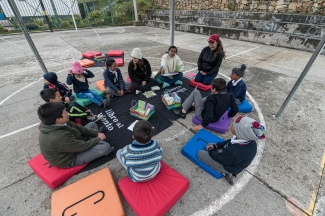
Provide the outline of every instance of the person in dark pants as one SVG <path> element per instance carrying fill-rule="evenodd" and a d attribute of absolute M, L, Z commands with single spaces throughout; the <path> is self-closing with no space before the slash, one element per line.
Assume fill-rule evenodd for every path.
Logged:
<path fill-rule="evenodd" d="M 205 85 L 210 85 L 213 80 L 217 75 L 223 59 L 225 59 L 225 52 L 224 52 L 222 43 L 218 35 L 217 34 L 213 34 L 209 37 L 208 41 L 209 45 L 202 50 L 198 59 L 198 72 L 195 78 L 195 81 L 198 82 L 202 83 Z"/>
<path fill-rule="evenodd" d="M 133 88 L 137 90 L 137 94 L 139 92 L 143 92 L 153 90 L 160 90 L 160 89 L 156 80 L 150 77 L 152 73 L 150 64 L 148 60 L 142 57 L 142 53 L 140 49 L 135 47 L 131 54 L 132 59 L 129 63 L 128 68 L 128 73 L 131 80 L 131 84 Z"/>
<path fill-rule="evenodd" d="M 222 142 L 214 143 L 210 143 L 206 146 L 206 150 L 200 150 L 197 155 L 197 158 L 208 166 L 220 173 L 224 175 L 229 184 L 234 185 L 233 178 L 235 177 L 244 169 L 250 165 L 254 158 L 257 152 L 257 144 L 255 140 L 261 139 L 265 139 L 266 132 L 264 127 L 254 119 L 244 116 L 238 116 L 231 125 L 230 130 L 234 136 L 232 138 Z"/>

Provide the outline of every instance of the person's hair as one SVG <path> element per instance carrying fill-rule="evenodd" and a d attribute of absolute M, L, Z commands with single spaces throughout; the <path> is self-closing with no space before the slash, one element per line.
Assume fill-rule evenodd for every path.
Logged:
<path fill-rule="evenodd" d="M 214 90 L 215 88 L 217 92 L 221 92 L 226 90 L 226 81 L 222 78 L 216 78 L 218 79 L 214 79 L 212 82 L 212 87 Z"/>
<path fill-rule="evenodd" d="M 174 45 L 170 46 L 167 53 L 172 49 L 174 49 L 172 48 L 176 49 L 176 53 L 177 55 L 177 51 L 178 51 L 176 46 L 172 46 Z"/>
<path fill-rule="evenodd" d="M 107 58 L 107 60 L 105 62 L 106 66 L 109 67 L 116 61 L 112 58 Z"/>
<path fill-rule="evenodd" d="M 227 58 L 226 57 L 226 54 L 223 48 L 223 46 L 221 41 L 220 38 L 217 45 L 216 52 L 214 54 L 215 59 L 221 50 L 223 54 L 223 59 Z"/>
<path fill-rule="evenodd" d="M 144 63 L 143 59 L 138 59 L 140 60 L 136 63 L 133 62 L 134 66 L 133 70 L 136 70 L 139 66 L 140 69 L 144 71 Z"/>
<path fill-rule="evenodd" d="M 56 94 L 57 90 L 56 88 L 47 88 L 49 89 L 45 89 L 40 92 L 40 95 L 42 99 L 46 102 L 50 102 L 50 99 L 55 99 Z"/>
<path fill-rule="evenodd" d="M 148 122 L 144 120 L 139 120 L 135 125 L 133 129 L 133 134 L 134 138 L 137 142 L 145 144 L 146 143 L 148 143 L 151 139 L 153 135 L 153 129 L 152 125 Z"/>
<path fill-rule="evenodd" d="M 59 102 L 47 102 L 39 107 L 37 112 L 39 118 L 44 125 L 51 125 L 56 124 L 56 120 L 57 118 L 61 118 L 63 117 L 62 114 L 65 109 L 65 105 Z"/>

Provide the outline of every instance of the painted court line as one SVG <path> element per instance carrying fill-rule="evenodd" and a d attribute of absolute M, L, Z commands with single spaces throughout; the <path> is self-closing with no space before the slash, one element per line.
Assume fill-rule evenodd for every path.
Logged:
<path fill-rule="evenodd" d="M 36 124 L 31 125 L 20 129 L 6 134 L 1 136 L 0 135 L 0 139 L 7 137 L 22 131 L 29 129 L 38 125 L 40 123 L 36 123 Z"/>

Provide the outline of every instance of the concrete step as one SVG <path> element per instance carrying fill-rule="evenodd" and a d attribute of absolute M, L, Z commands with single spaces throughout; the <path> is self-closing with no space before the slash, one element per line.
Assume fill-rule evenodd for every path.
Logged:
<path fill-rule="evenodd" d="M 196 10 L 175 10 L 175 16 L 180 16 L 203 17 L 226 18 L 238 19 L 261 20 L 271 21 L 284 22 L 303 23 L 308 24 L 312 24 L 325 25 L 325 16 L 315 15 L 288 14 L 271 13 L 259 12 L 241 12 L 235 11 L 231 12 L 223 11 L 216 11 L 208 10 L 210 11 Z M 154 16 L 169 15 L 169 10 L 147 10 L 147 20 L 152 20 L 151 16 L 156 15 Z"/>
<path fill-rule="evenodd" d="M 288 22 L 275 21 L 257 20 L 241 19 L 225 18 L 207 17 L 187 16 L 175 16 L 175 23 L 184 23 L 196 25 L 200 25 L 213 26 L 225 28 L 235 28 L 249 30 L 254 30 L 270 32 L 274 32 L 288 34 L 302 35 L 319 38 L 325 34 L 325 25 L 311 24 L 298 23 Z M 169 22 L 169 15 L 152 15 L 150 20 L 158 21 Z"/>
<path fill-rule="evenodd" d="M 271 45 L 297 49 L 307 51 L 313 52 L 317 46 L 321 38 L 307 37 L 304 35 L 291 34 L 291 35 L 278 32 L 268 32 L 256 30 L 229 28 L 213 26 L 201 25 L 189 24 L 179 23 L 175 23 L 175 30 L 194 33 L 202 34 L 206 35 L 210 35 L 214 33 L 218 33 L 221 38 L 226 38 L 253 42 L 266 44 Z M 169 29 L 169 22 L 150 20 L 145 21 L 147 26 L 155 27 L 165 29 Z M 325 54 L 325 50 L 323 50 L 321 54 Z"/>

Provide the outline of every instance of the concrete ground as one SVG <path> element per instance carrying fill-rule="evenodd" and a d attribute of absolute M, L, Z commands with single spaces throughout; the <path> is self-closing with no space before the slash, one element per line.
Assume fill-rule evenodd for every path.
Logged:
<path fill-rule="evenodd" d="M 312 54 L 307 52 L 227 39 L 222 39 L 227 57 L 222 63 L 218 77 L 227 77 L 235 66 L 244 63 L 248 66 L 244 77 L 248 90 L 248 99 L 254 106 L 253 112 L 246 115 L 265 123 L 267 130 L 267 139 L 259 143 L 258 155 L 250 166 L 237 177 L 235 185 L 231 187 L 224 179 L 215 179 L 190 161 L 180 153 L 181 147 L 194 135 L 189 129 L 192 125 L 192 113 L 184 120 L 174 121 L 172 126 L 155 137 L 160 143 L 164 151 L 163 160 L 190 180 L 190 188 L 167 215 L 319 215 L 325 215 L 325 196 L 323 170 L 325 161 L 323 140 L 325 140 L 323 120 L 325 103 L 323 93 L 325 81 L 325 56 L 319 56 L 316 62 L 280 120 L 273 119 L 272 115 L 276 114 Z M 37 126 L 38 120 L 36 109 L 43 102 L 39 96 L 43 83 L 41 78 L 43 73 L 23 35 L 0 36 L 0 112 L 1 116 L 0 137 L 0 215 L 51 215 L 51 195 L 53 191 L 44 184 L 28 166 L 27 161 L 39 153 Z M 131 61 L 130 54 L 134 47 L 140 47 L 144 57 L 148 58 L 154 71 L 159 70 L 160 58 L 168 48 L 169 40 L 169 31 L 155 28 L 126 26 L 122 27 L 89 29 L 74 31 L 35 33 L 31 36 L 48 70 L 58 72 L 59 80 L 64 82 L 70 62 L 81 57 L 81 52 L 92 50 L 106 52 L 111 49 L 123 49 L 125 53 L 125 62 Z M 197 59 L 202 48 L 207 45 L 207 36 L 180 32 L 175 32 L 175 44 L 178 48 L 178 54 L 185 63 L 185 71 L 195 71 Z M 74 176 L 62 185 L 59 189 L 85 177 L 105 167 L 110 169 L 116 183 L 127 174 L 115 159 L 97 168 Z M 102 68 L 94 68 L 95 78 L 91 79 L 91 86 L 95 87 L 95 81 L 102 79 Z M 135 215 L 121 195 L 120 195 L 126 215 Z M 229 131 L 225 134 L 216 134 L 224 139 L 232 137 Z M 121 68 L 125 78 L 127 73 L 127 65 Z"/>

